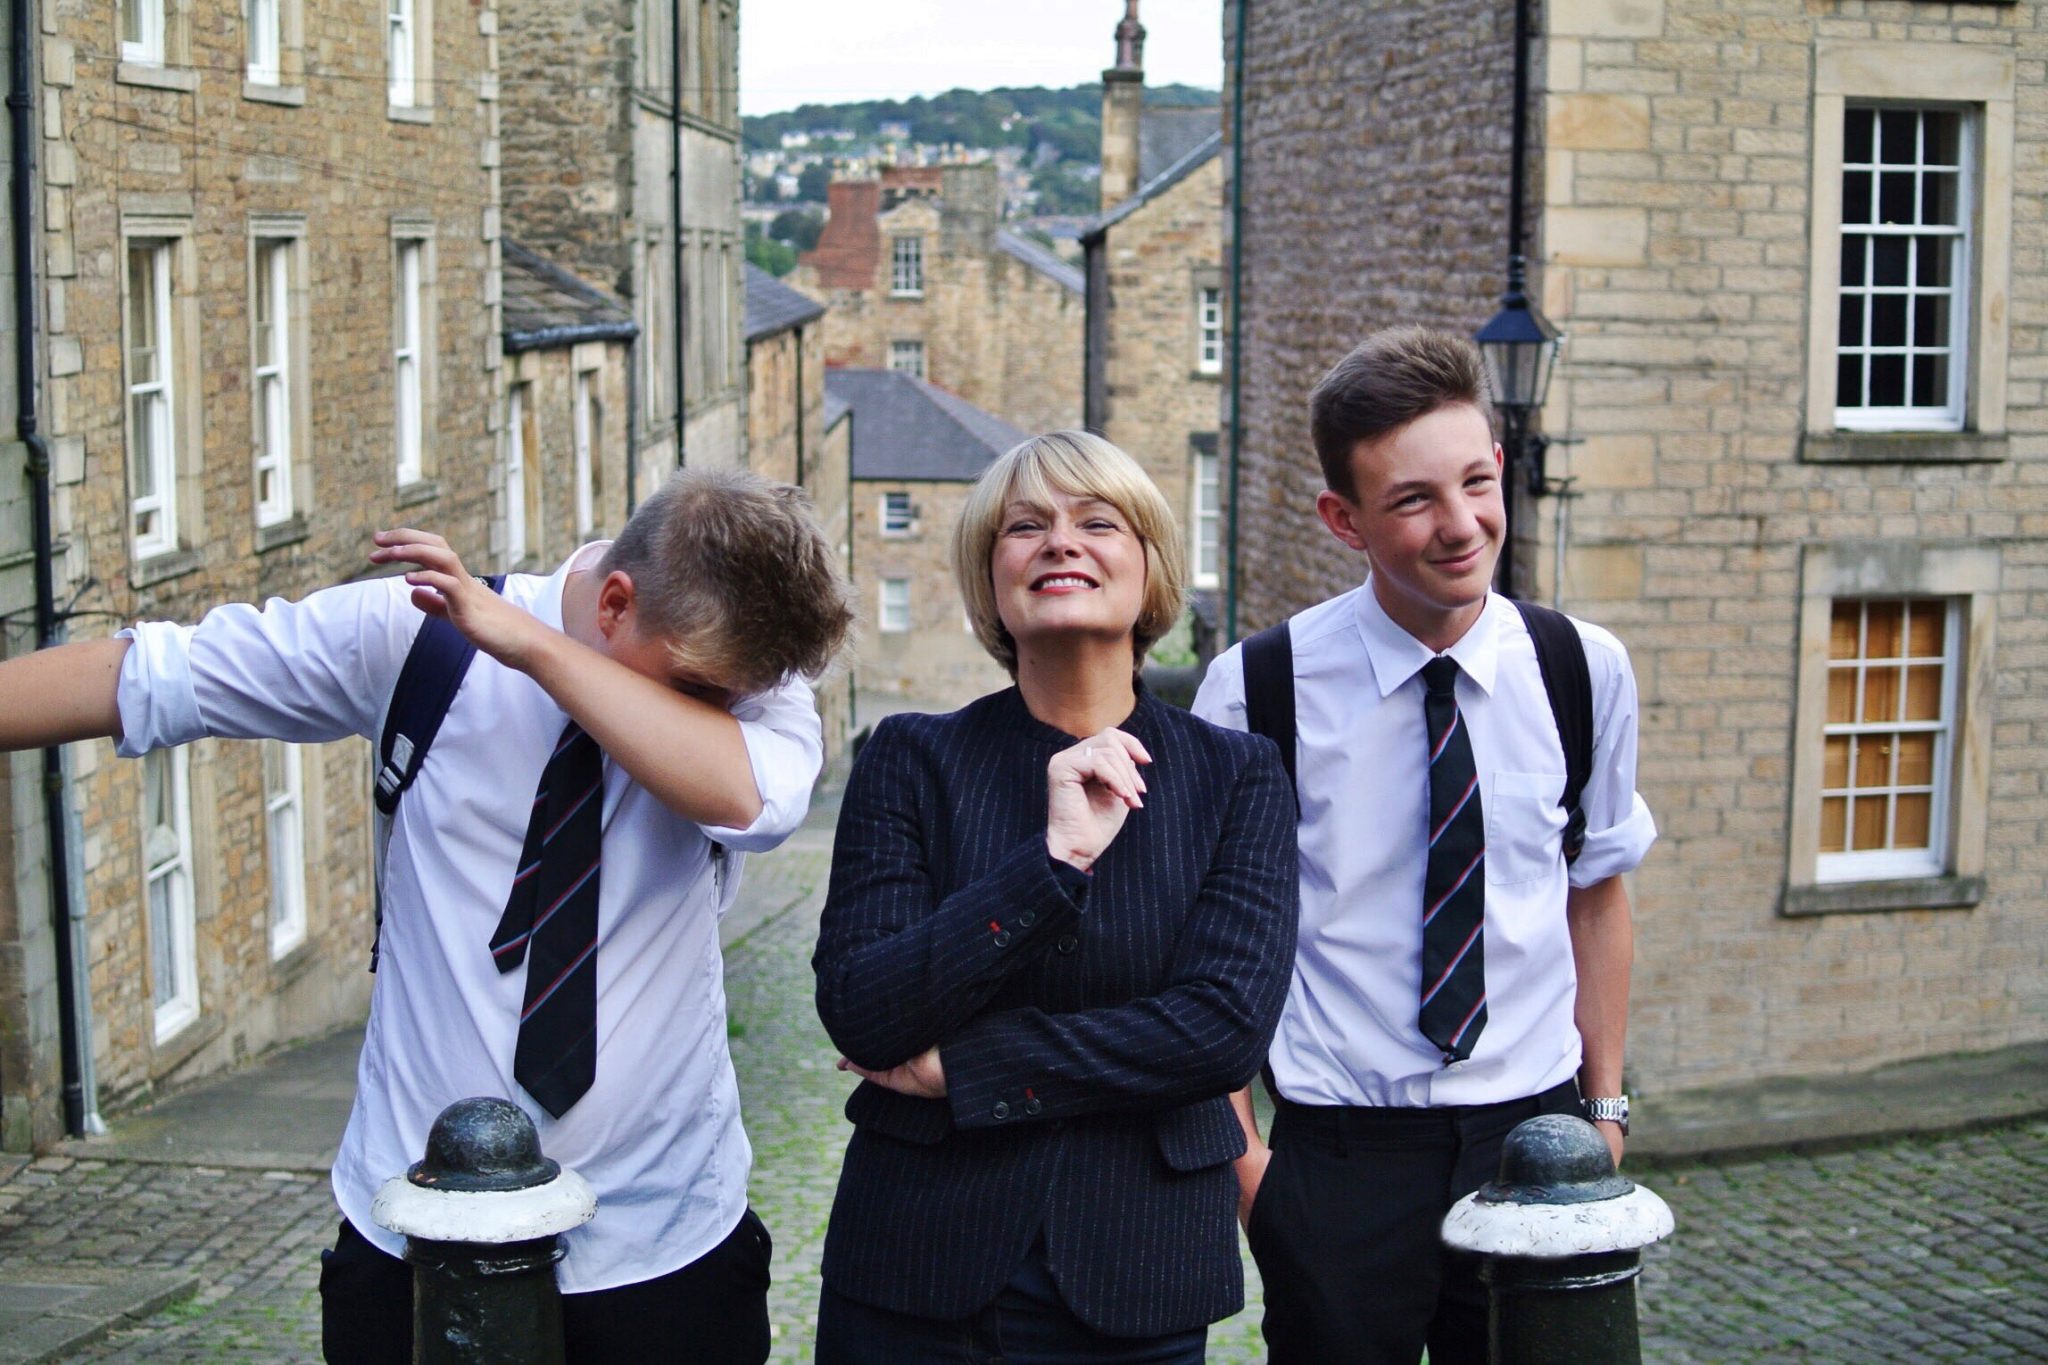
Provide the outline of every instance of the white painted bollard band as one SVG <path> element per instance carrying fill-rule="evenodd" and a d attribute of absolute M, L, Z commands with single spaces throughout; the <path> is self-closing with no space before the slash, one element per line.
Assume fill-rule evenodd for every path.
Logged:
<path fill-rule="evenodd" d="M 494 1245 L 529 1240 L 560 1234 L 593 1219 L 598 1201 L 590 1184 L 573 1170 L 564 1169 L 548 1181 L 528 1188 L 504 1191 L 465 1191 L 422 1188 L 401 1175 L 388 1180 L 373 1199 L 372 1219 L 394 1233 L 426 1240 Z"/>

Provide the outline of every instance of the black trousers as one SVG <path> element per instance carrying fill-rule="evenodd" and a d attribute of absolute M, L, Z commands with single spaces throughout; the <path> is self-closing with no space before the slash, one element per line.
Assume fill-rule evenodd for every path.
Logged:
<path fill-rule="evenodd" d="M 766 1303 L 772 1239 L 751 1208 L 723 1242 L 691 1264 L 658 1278 L 612 1289 L 562 1296 L 568 1365 L 633 1365 L 638 1362 L 676 1361 L 700 1365 L 760 1365 L 770 1349 Z M 403 1261 L 379 1250 L 343 1219 L 335 1249 L 323 1252 L 320 1280 L 324 1358 L 331 1365 L 410 1365 L 412 1358 L 413 1269 Z"/>
<path fill-rule="evenodd" d="M 1431 1365 L 1486 1365 L 1488 1296 L 1478 1277 L 1479 1258 L 1441 1248 L 1440 1223 L 1452 1204 L 1496 1176 L 1503 1139 L 1518 1123 L 1541 1114 L 1577 1112 L 1577 1086 L 1568 1082 L 1539 1095 L 1495 1105 L 1410 1109 L 1305 1106 L 1279 1100 L 1269 1141 L 1274 1153 L 1252 1209 L 1246 1234 L 1264 1285 L 1263 1333 L 1274 1365 L 1416 1365 L 1426 1345 Z"/>

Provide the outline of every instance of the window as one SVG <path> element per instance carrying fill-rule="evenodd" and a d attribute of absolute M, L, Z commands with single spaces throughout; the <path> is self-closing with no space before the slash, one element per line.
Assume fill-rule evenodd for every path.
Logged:
<path fill-rule="evenodd" d="M 1203 287 L 1197 290 L 1197 305 L 1196 309 L 1197 337 L 1196 371 L 1205 375 L 1220 374 L 1222 367 L 1222 323 L 1221 290 L 1216 287 Z"/>
<path fill-rule="evenodd" d="M 925 360 L 925 343 L 921 340 L 893 340 L 890 345 L 889 369 L 908 374 L 919 379 L 926 379 Z"/>
<path fill-rule="evenodd" d="M 1951 109 L 1850 106 L 1844 111 L 1837 426 L 1856 429 L 1960 429 L 1963 424 L 1970 221 L 1969 126 L 1961 112 Z"/>
<path fill-rule="evenodd" d="M 266 739 L 262 742 L 271 899 L 270 946 L 273 959 L 283 957 L 306 940 L 306 895 L 302 763 L 301 746 Z"/>
<path fill-rule="evenodd" d="M 1832 602 L 1817 880 L 1825 881 L 1940 874 L 1946 851 L 1934 833 L 1943 827 L 1948 795 L 1948 758 L 1953 730 L 1957 604 L 1937 599 L 1840 599 Z"/>
<path fill-rule="evenodd" d="M 881 532 L 887 536 L 902 536 L 911 534 L 915 527 L 915 510 L 909 493 L 904 491 L 883 492 L 881 502 Z"/>
<path fill-rule="evenodd" d="M 137 560 L 172 551 L 178 545 L 176 442 L 176 392 L 177 358 L 174 353 L 171 284 L 173 244 L 162 240 L 130 239 L 127 252 L 127 377 L 131 528 Z"/>
<path fill-rule="evenodd" d="M 247 40 L 247 80 L 255 84 L 274 85 L 281 83 L 281 0 L 246 0 L 245 17 Z"/>
<path fill-rule="evenodd" d="M 154 750 L 144 758 L 143 844 L 155 1038 L 161 1044 L 199 1016 L 191 865 L 192 861 L 186 750 L 176 748 Z"/>
<path fill-rule="evenodd" d="M 891 277 L 891 293 L 897 296 L 921 296 L 924 289 L 923 239 L 919 236 L 901 235 L 892 238 Z"/>
<path fill-rule="evenodd" d="M 598 371 L 578 370 L 574 378 L 572 429 L 574 473 L 575 528 L 579 543 L 589 538 L 594 530 L 601 451 L 601 405 L 595 394 Z"/>
<path fill-rule="evenodd" d="M 388 103 L 395 107 L 411 107 L 417 103 L 417 65 L 415 0 L 387 0 Z"/>
<path fill-rule="evenodd" d="M 911 629 L 910 597 L 910 582 L 909 578 L 889 577 L 880 580 L 880 610 L 879 629 L 885 633 L 902 633 Z"/>
<path fill-rule="evenodd" d="M 640 45 L 638 67 L 640 87 L 665 103 L 670 94 L 670 22 L 671 0 L 639 0 L 636 34 Z"/>
<path fill-rule="evenodd" d="M 290 283 L 293 241 L 272 239 L 259 242 L 255 252 L 251 314 L 254 365 L 252 386 L 256 519 L 261 527 L 288 521 L 294 512 L 292 451 Z"/>
<path fill-rule="evenodd" d="M 165 59 L 165 0 L 120 0 L 121 56 L 122 61 L 161 66 Z"/>
<path fill-rule="evenodd" d="M 424 240 L 399 239 L 396 252 L 396 293 L 394 355 L 396 479 L 401 488 L 424 479 L 423 430 L 424 422 L 423 387 Z"/>
<path fill-rule="evenodd" d="M 1798 701 L 1795 717 L 1793 795 L 1784 911 L 1787 915 L 1972 905 L 1982 894 L 1990 751 L 1989 714 L 2001 551 L 1995 546 L 1936 542 L 1843 540 L 1807 546 L 1802 553 Z"/>
<path fill-rule="evenodd" d="M 533 407 L 531 383 L 516 383 L 509 386 L 507 404 L 505 500 L 506 516 L 506 557 L 509 567 L 526 559 L 530 550 L 537 550 L 541 534 L 540 520 L 541 480 L 538 464 L 537 417 Z"/>
<path fill-rule="evenodd" d="M 1196 588 L 1213 588 L 1219 586 L 1221 561 L 1219 460 L 1215 435 L 1210 433 L 1194 436 L 1190 479 L 1191 497 L 1190 521 L 1191 581 Z"/>

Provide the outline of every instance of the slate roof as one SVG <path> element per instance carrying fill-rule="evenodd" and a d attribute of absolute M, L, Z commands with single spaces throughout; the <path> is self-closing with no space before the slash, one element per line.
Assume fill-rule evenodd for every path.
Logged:
<path fill-rule="evenodd" d="M 769 272 L 749 262 L 745 266 L 745 340 L 749 344 L 813 320 L 825 314 L 825 306 L 782 282 Z"/>
<path fill-rule="evenodd" d="M 565 268 L 508 238 L 502 240 L 503 349 L 509 353 L 564 347 L 587 341 L 626 341 L 638 335 L 639 329 L 627 307 Z"/>
<path fill-rule="evenodd" d="M 863 368 L 836 368 L 826 371 L 827 426 L 835 420 L 830 409 L 835 398 L 852 410 L 851 478 L 866 480 L 973 481 L 1002 453 L 1026 438 L 1027 433 L 932 384 L 900 372 Z"/>
<path fill-rule="evenodd" d="M 1085 245 L 1098 241 L 1107 230 L 1172 188 L 1219 154 L 1222 144 L 1222 131 L 1218 128 L 1152 180 L 1144 182 L 1131 197 L 1088 224 L 1081 236 Z"/>
<path fill-rule="evenodd" d="M 1162 175 L 1211 136 L 1220 136 L 1222 115 L 1220 105 L 1198 107 L 1172 106 L 1145 109 L 1141 115 L 1139 183 L 1142 187 Z"/>
<path fill-rule="evenodd" d="M 1005 228 L 999 228 L 996 234 L 997 248 L 1076 294 L 1085 293 L 1085 281 L 1082 272 L 1039 243 Z"/>
<path fill-rule="evenodd" d="M 851 407 L 845 397 L 832 391 L 828 386 L 823 407 L 823 427 L 828 432 L 840 422 L 851 411 Z"/>

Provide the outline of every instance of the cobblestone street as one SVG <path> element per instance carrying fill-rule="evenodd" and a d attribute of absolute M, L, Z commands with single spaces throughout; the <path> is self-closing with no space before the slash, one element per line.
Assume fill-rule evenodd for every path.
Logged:
<path fill-rule="evenodd" d="M 1646 1359 L 1659 1362 L 1824 1361 L 2040 1360 L 2048 1353 L 2048 1121 L 1838 1153 L 1634 1172 L 1672 1203 L 1680 1232 L 1652 1253 L 1642 1284 Z M 332 1240 L 334 1213 L 324 1177 L 301 1173 L 58 1158 L 0 1165 L 0 1284 L 28 1265 L 94 1272 L 176 1271 L 196 1278 L 195 1293 L 64 1358 L 97 1361 L 317 1360 L 317 1249 Z M 792 908 L 763 918 L 728 951 L 732 1044 L 755 1148 L 754 1202 L 775 1235 L 774 1358 L 808 1359 L 820 1253 L 845 1131 L 839 1108 L 849 1087 L 811 1011 L 808 960 L 827 855 L 815 846 L 754 861 L 751 892 Z M 1256 1306 L 1212 1332 L 1211 1361 L 1249 1362 L 1261 1359 Z"/>

